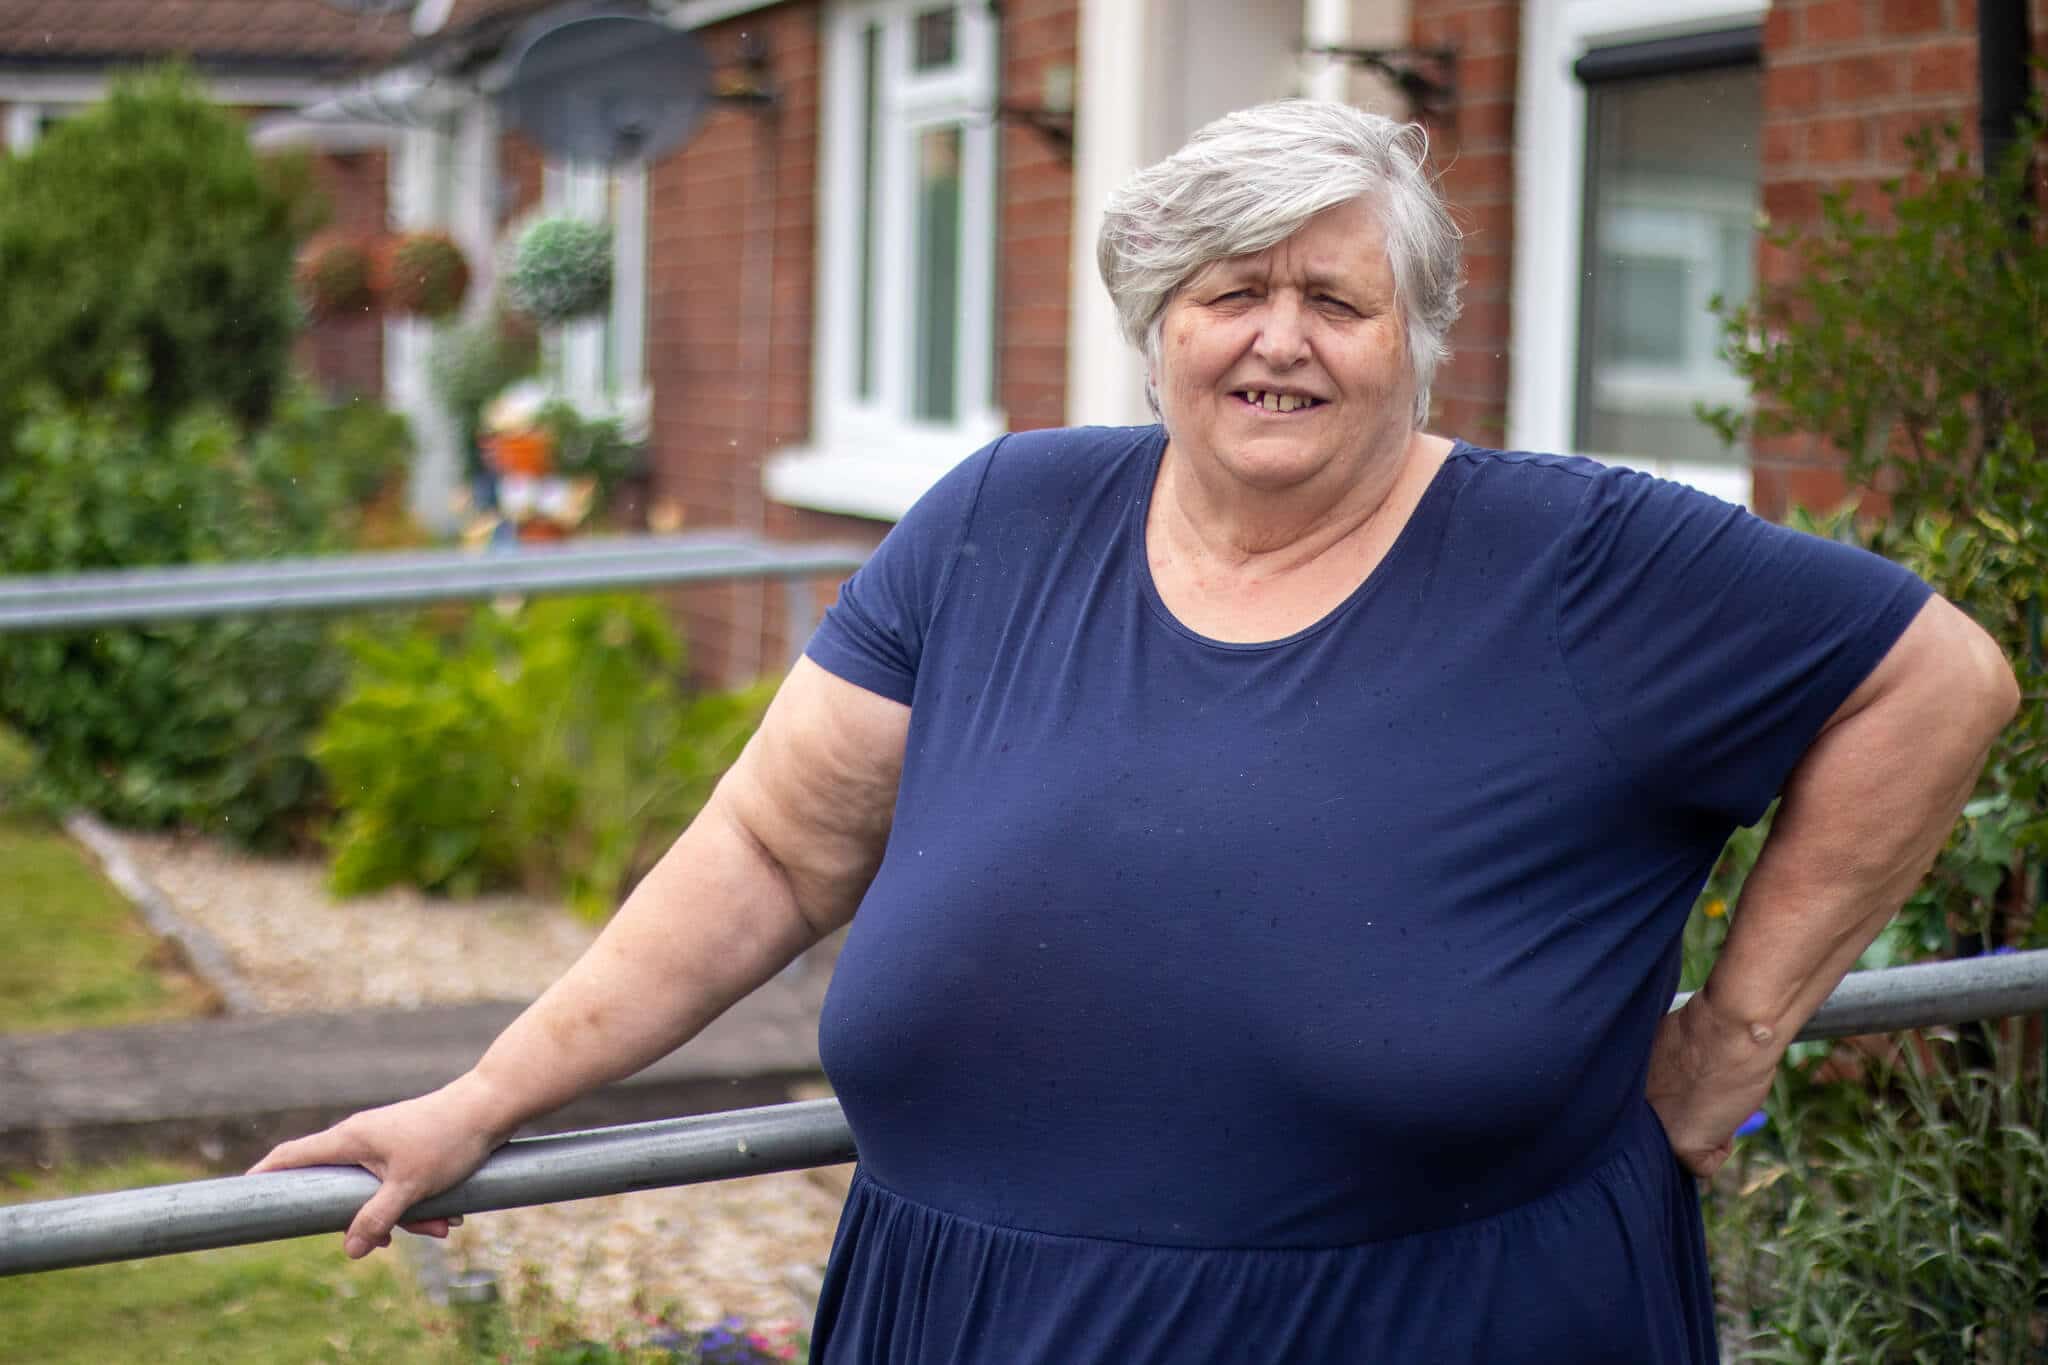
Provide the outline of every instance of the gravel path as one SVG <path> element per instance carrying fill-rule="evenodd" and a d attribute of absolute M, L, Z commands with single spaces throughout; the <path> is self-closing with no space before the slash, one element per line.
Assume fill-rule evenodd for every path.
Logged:
<path fill-rule="evenodd" d="M 205 840 L 119 833 L 115 844 L 181 917 L 220 943 L 255 1009 L 283 1012 L 531 999 L 575 959 L 597 931 L 551 902 L 516 895 L 447 902 L 402 889 L 342 902 L 326 892 L 323 866 L 311 860 L 254 860 Z M 687 1326 L 703 1327 L 733 1313 L 755 1322 L 794 1320 L 807 1325 L 850 1171 L 838 1167 L 473 1216 L 450 1239 L 444 1254 L 446 1269 L 493 1269 L 509 1291 L 524 1266 L 539 1266 L 557 1299 L 572 1307 L 588 1332 L 602 1337 L 630 1324 L 636 1298 L 654 1310 L 673 1304 Z M 434 1250 L 414 1247 L 426 1256 L 430 1280 Z"/>

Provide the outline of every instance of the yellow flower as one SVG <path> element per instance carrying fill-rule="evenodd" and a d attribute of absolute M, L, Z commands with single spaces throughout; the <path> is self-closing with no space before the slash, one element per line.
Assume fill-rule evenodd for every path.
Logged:
<path fill-rule="evenodd" d="M 1717 898 L 1708 902 L 1703 908 L 1703 914 L 1710 919 L 1724 917 L 1727 912 L 1727 906 L 1724 900 Z"/>

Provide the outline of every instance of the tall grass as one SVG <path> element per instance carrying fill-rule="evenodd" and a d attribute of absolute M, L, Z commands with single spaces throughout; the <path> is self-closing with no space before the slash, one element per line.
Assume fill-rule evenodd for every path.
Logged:
<path fill-rule="evenodd" d="M 1949 1033 L 1919 1035 L 1861 1084 L 1815 1086 L 1781 1077 L 1767 1137 L 1739 1155 L 1707 1198 L 1708 1229 L 1720 1288 L 1723 1334 L 1733 1360 L 1779 1362 L 1966 1362 L 1970 1365 L 2008 1365 L 2048 1359 L 2048 1142 L 2043 1136 L 2048 1100 L 2038 1044 L 2017 1024 L 1995 1033 L 1987 1061 L 1972 1064 Z"/>

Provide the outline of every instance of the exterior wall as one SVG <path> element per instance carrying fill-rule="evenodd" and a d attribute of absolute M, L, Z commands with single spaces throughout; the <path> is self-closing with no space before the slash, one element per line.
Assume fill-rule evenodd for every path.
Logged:
<path fill-rule="evenodd" d="M 649 193 L 648 371 L 653 396 L 651 499 L 678 511 L 686 528 L 734 527 L 775 537 L 875 545 L 888 528 L 881 522 L 784 506 L 764 496 L 761 471 L 768 455 L 811 437 L 822 31 L 818 0 L 792 0 L 697 32 L 721 67 L 736 58 L 743 32 L 765 39 L 781 103 L 772 117 L 733 109 L 716 110 L 686 147 L 654 168 Z M 1065 414 L 1072 172 L 1055 148 L 1021 123 L 1004 125 L 998 227 L 997 396 L 1011 429 L 1058 425 Z M 784 668 L 801 642 L 788 626 L 793 605 L 814 619 L 832 599 L 836 581 L 806 584 L 807 608 L 777 583 L 742 583 L 679 591 L 672 596 L 690 643 L 692 673 L 705 682 L 734 683 Z M 1011 0 L 1002 13 L 1006 98 L 1018 104 L 1039 104 L 1048 72 L 1076 62 L 1076 0 Z"/>
<path fill-rule="evenodd" d="M 375 312 L 356 318 L 334 318 L 323 321 L 303 332 L 295 350 L 295 361 L 322 391 L 332 397 L 381 395 L 383 385 L 383 325 Z M 313 160 L 316 185 L 329 203 L 330 227 L 369 237 L 386 228 L 388 157 L 382 150 L 357 153 L 320 155 Z"/>
<path fill-rule="evenodd" d="M 648 377 L 652 390 L 653 497 L 680 510 L 686 528 L 734 527 L 757 533 L 799 534 L 817 527 L 766 500 L 761 479 L 765 456 L 807 434 L 809 421 L 821 46 L 818 3 L 798 0 L 697 32 L 714 62 L 726 67 L 737 57 L 743 31 L 765 41 L 781 101 L 774 113 L 716 109 L 685 148 L 653 167 L 649 187 Z M 773 584 L 755 582 L 708 587 L 674 594 L 692 651 L 692 673 L 703 679 L 735 683 L 782 667 L 789 655 L 780 640 L 783 591 Z"/>
<path fill-rule="evenodd" d="M 1906 134 L 1929 123 L 1957 119 L 1974 133 L 1977 111 L 1976 0 L 1774 0 L 1764 22 L 1761 179 L 1763 208 L 1776 226 L 1816 221 L 1823 189 L 1844 185 L 1874 206 L 1878 182 L 1904 170 Z M 1412 0 L 1411 40 L 1419 46 L 1450 45 L 1458 50 L 1456 108 L 1430 123 L 1434 160 L 1444 169 L 1442 185 L 1467 232 L 1465 313 L 1453 336 L 1454 356 L 1438 374 L 1433 428 L 1484 442 L 1502 437 L 1513 354 L 1508 345 L 1514 233 L 1512 141 L 1517 113 L 1516 62 L 1525 9 L 1561 7 L 1564 0 Z M 1800 438 L 1761 443 L 1754 453 L 1754 506 L 1765 515 L 1781 515 L 1792 505 L 1829 506 L 1845 494 L 1838 455 Z M 1793 263 L 1759 241 L 1758 278 L 1766 285 L 1788 279 Z M 2032 21 L 2037 54 L 2048 52 L 2048 0 L 2032 0 Z M 1551 263 L 1530 260 L 1525 270 L 1550 270 Z"/>
<path fill-rule="evenodd" d="M 1874 208 L 1878 183 L 1906 168 L 1906 135 L 1925 125 L 1956 119 L 1974 135 L 1979 108 L 1975 0 L 1776 0 L 1766 21 L 1764 39 L 1763 207 L 1775 225 L 1817 221 L 1822 191 L 1843 185 Z M 1826 507 L 1839 502 L 1846 492 L 1837 454 L 1803 438 L 1783 438 L 1760 445 L 1755 457 L 1756 509 L 1779 516 L 1790 506 Z M 1787 253 L 1762 245 L 1758 278 L 1766 285 L 1790 279 L 1794 266 Z M 2048 51 L 2048 2 L 2033 0 L 2031 16 L 2037 56 Z"/>
<path fill-rule="evenodd" d="M 1067 405 L 1067 349 L 1073 225 L 1074 169 L 1049 142 L 1029 128 L 1012 122 L 1003 129 L 999 191 L 997 400 L 1013 430 L 1054 426 L 1064 423 Z M 1010 102 L 1038 105 L 1050 73 L 1075 70 L 1078 57 L 1078 0 L 1013 0 L 1003 6 L 1003 86 Z"/>
<path fill-rule="evenodd" d="M 1463 313 L 1451 337 L 1452 355 L 1436 372 L 1430 429 L 1485 444 L 1505 440 L 1510 358 L 1510 290 L 1515 226 L 1513 144 L 1521 11 L 1519 0 L 1412 0 L 1412 42 L 1419 47 L 1448 47 L 1456 50 L 1454 105 L 1447 113 L 1428 119 L 1433 163 L 1442 170 L 1440 184 L 1464 233 L 1465 284 Z"/>
<path fill-rule="evenodd" d="M 500 134 L 497 186 L 502 197 L 498 206 L 497 226 L 501 232 L 511 221 L 541 204 L 544 191 L 544 155 L 539 147 L 521 132 L 506 131 Z"/>

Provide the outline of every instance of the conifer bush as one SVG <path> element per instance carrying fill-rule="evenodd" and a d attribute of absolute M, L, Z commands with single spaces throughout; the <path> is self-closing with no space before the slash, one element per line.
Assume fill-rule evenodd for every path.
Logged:
<path fill-rule="evenodd" d="M 238 118 L 208 100 L 188 72 L 167 68 L 116 80 L 106 101 L 55 126 L 26 154 L 0 160 L 0 408 L 0 458 L 27 392 L 41 386 L 70 401 L 93 399 L 114 370 L 139 360 L 149 379 L 141 400 L 153 420 L 168 420 L 199 402 L 217 403 L 246 424 L 266 419 L 285 386 L 297 307 L 291 286 L 295 249 L 317 214 L 303 161 L 258 159 Z"/>

